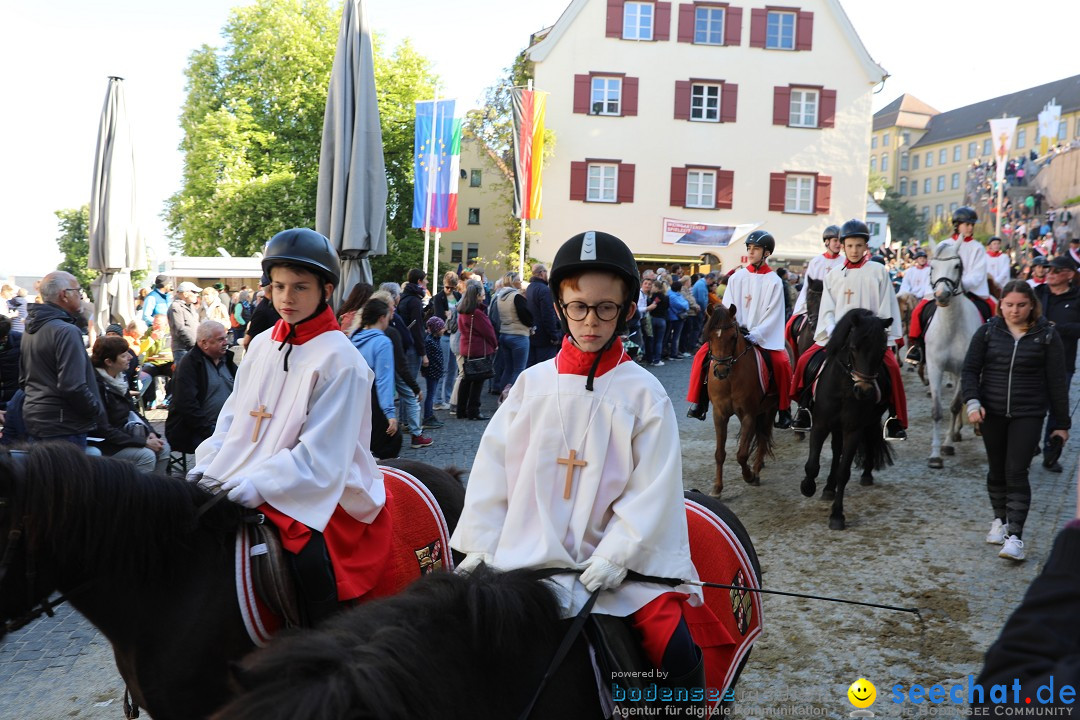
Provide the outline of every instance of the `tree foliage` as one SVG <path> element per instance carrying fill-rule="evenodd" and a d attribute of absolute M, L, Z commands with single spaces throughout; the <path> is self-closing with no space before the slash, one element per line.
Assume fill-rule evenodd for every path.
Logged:
<path fill-rule="evenodd" d="M 890 192 L 879 204 L 888 215 L 893 238 L 905 244 L 912 238 L 923 238 L 926 232 L 925 223 L 919 215 L 915 207 L 906 202 L 897 195 Z"/>
<path fill-rule="evenodd" d="M 238 256 L 256 253 L 275 232 L 294 226 L 314 227 L 321 139 L 326 98 L 337 42 L 341 7 L 330 8 L 326 0 L 258 0 L 252 5 L 234 10 L 222 33 L 225 45 L 220 49 L 204 45 L 191 54 L 186 70 L 187 96 L 180 118 L 184 136 L 180 146 L 185 155 L 183 187 L 168 200 L 165 217 L 175 244 L 190 255 L 214 255 L 219 246 Z M 386 55 L 378 38 L 374 38 L 374 66 L 389 189 L 388 210 L 389 252 L 411 253 L 413 243 L 398 240 L 417 235 L 411 228 L 413 182 L 412 157 L 415 101 L 432 96 L 436 81 L 429 62 L 406 41 Z M 407 261 L 418 266 L 420 254 Z M 373 257 L 373 266 L 384 260 Z"/>
<path fill-rule="evenodd" d="M 87 204 L 80 208 L 59 210 L 54 213 L 58 218 L 60 234 L 56 239 L 58 247 L 64 258 L 57 268 L 73 275 L 89 294 L 91 283 L 100 275 L 99 271 L 89 268 L 89 209 Z"/>

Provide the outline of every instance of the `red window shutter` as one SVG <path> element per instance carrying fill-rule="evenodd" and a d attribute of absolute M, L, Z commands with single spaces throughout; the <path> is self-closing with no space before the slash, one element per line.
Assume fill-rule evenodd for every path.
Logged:
<path fill-rule="evenodd" d="M 733 205 L 734 171 L 729 170 L 718 170 L 716 182 L 716 209 L 732 209 Z"/>
<path fill-rule="evenodd" d="M 621 116 L 636 116 L 638 113 L 638 98 L 639 78 L 633 77 L 624 77 L 622 81 L 622 91 Z"/>
<path fill-rule="evenodd" d="M 820 214 L 827 214 L 830 212 L 831 200 L 831 176 L 818 175 L 816 179 L 815 188 L 815 213 Z"/>
<path fill-rule="evenodd" d="M 576 113 L 588 114 L 591 94 L 591 77 L 588 75 L 579 75 L 574 75 L 574 89 L 573 112 Z"/>
<path fill-rule="evenodd" d="M 606 30 L 606 37 L 622 38 L 623 29 L 624 0 L 608 0 L 607 7 Z"/>
<path fill-rule="evenodd" d="M 620 163 L 618 167 L 618 177 L 617 200 L 620 203 L 632 203 L 634 199 L 635 164 Z"/>
<path fill-rule="evenodd" d="M 691 101 L 691 83 L 688 81 L 676 81 L 675 86 L 675 94 L 674 119 L 687 120 L 690 118 Z"/>
<path fill-rule="evenodd" d="M 821 90 L 819 113 L 819 127 L 824 128 L 831 128 L 835 127 L 836 100 L 836 90 Z"/>
<path fill-rule="evenodd" d="M 786 173 L 770 173 L 769 208 L 770 211 L 783 211 L 785 207 L 786 183 Z"/>
<path fill-rule="evenodd" d="M 796 40 L 796 50 L 807 51 L 812 50 L 813 24 L 813 12 L 805 11 L 799 11 L 797 17 Z"/>
<path fill-rule="evenodd" d="M 570 188 L 570 201 L 585 201 L 587 194 L 588 163 L 575 161 L 571 163 Z"/>
<path fill-rule="evenodd" d="M 773 124 L 788 126 L 790 118 L 790 102 L 791 88 L 788 86 L 778 86 L 774 88 L 774 99 Z"/>
<path fill-rule="evenodd" d="M 671 15 L 671 2 L 655 2 L 655 20 L 653 37 L 655 41 L 669 41 L 670 37 Z"/>
<path fill-rule="evenodd" d="M 764 48 L 766 44 L 767 24 L 767 11 L 762 8 L 751 8 L 750 38 L 750 47 Z"/>
<path fill-rule="evenodd" d="M 678 42 L 693 43 L 695 32 L 695 8 L 693 4 L 684 3 L 679 5 L 678 20 Z"/>
<path fill-rule="evenodd" d="M 736 118 L 738 91 L 738 85 L 733 83 L 723 83 L 721 87 L 721 95 L 720 122 L 735 122 Z"/>
<path fill-rule="evenodd" d="M 670 205 L 678 207 L 685 207 L 686 199 L 686 190 L 688 171 L 685 167 L 672 167 L 671 172 Z"/>
<path fill-rule="evenodd" d="M 735 46 L 741 45 L 741 29 L 743 9 L 738 7 L 728 7 L 725 12 L 724 25 L 724 45 Z"/>

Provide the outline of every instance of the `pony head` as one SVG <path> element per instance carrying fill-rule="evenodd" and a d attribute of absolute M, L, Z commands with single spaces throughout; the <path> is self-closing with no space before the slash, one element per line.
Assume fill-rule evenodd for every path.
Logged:
<path fill-rule="evenodd" d="M 892 325 L 892 318 L 882 319 L 870 310 L 856 308 L 844 314 L 834 329 L 826 348 L 826 354 L 830 361 L 838 362 L 852 378 L 856 398 L 863 400 L 874 396 L 875 383 L 880 373 L 887 346 L 887 329 Z"/>
<path fill-rule="evenodd" d="M 963 292 L 961 285 L 961 279 L 963 272 L 963 263 L 958 253 L 956 244 L 951 242 L 943 242 L 936 248 L 931 264 L 931 275 L 930 279 L 935 301 L 941 307 L 947 306 L 951 298 Z"/>

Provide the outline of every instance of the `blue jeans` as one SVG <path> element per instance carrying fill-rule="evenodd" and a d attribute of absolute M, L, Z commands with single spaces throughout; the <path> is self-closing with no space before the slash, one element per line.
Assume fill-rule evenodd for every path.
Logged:
<path fill-rule="evenodd" d="M 501 389 L 513 384 L 526 366 L 529 353 L 529 337 L 524 335 L 504 334 L 499 335 L 498 355 L 501 360 L 501 375 L 496 375 L 496 386 Z"/>
<path fill-rule="evenodd" d="M 402 422 L 410 434 L 415 436 L 422 434 L 422 424 L 420 414 L 420 405 L 416 396 L 408 385 L 399 377 L 395 376 L 395 387 L 398 394 L 401 407 L 399 414 Z"/>
<path fill-rule="evenodd" d="M 668 327 L 667 352 L 670 357 L 675 358 L 679 357 L 681 353 L 680 345 L 685 321 L 684 319 L 668 320 Z"/>
<path fill-rule="evenodd" d="M 433 416 L 434 411 L 433 407 L 437 388 L 441 382 L 442 378 L 425 377 L 427 391 L 424 402 L 423 418 L 429 418 Z"/>
<path fill-rule="evenodd" d="M 434 401 L 437 404 L 449 404 L 457 371 L 455 354 L 450 350 L 450 340 L 448 335 L 445 334 L 440 337 L 440 345 L 444 360 L 444 370 L 437 389 L 437 395 Z"/>
<path fill-rule="evenodd" d="M 667 320 L 653 316 L 652 321 L 653 334 L 651 344 L 651 351 L 649 355 L 649 361 L 653 363 L 660 362 L 665 340 L 666 340 Z"/>
<path fill-rule="evenodd" d="M 43 437 L 37 436 L 28 436 L 32 442 L 59 441 L 66 441 L 74 444 L 84 451 L 88 450 L 87 434 L 72 434 L 68 435 L 63 435 Z M 100 451 L 87 454 L 95 454 L 100 455 Z"/>

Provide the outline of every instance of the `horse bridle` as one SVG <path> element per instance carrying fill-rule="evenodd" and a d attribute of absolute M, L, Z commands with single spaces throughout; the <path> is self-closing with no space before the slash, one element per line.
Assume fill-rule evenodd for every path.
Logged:
<path fill-rule="evenodd" d="M 722 357 L 714 355 L 710 349 L 707 355 L 708 360 L 712 363 L 712 371 L 715 377 L 719 380 L 725 380 L 730 374 L 736 362 L 746 354 L 752 346 L 749 342 L 745 342 L 745 347 L 743 351 L 737 355 L 734 355 L 734 349 L 737 345 L 737 338 L 732 350 L 732 355 Z M 716 330 L 722 335 L 724 331 L 734 328 L 738 334 L 738 324 L 732 323 L 730 324 L 721 326 Z"/>
<path fill-rule="evenodd" d="M 963 260 L 958 254 L 950 257 L 933 258 L 936 260 L 945 261 L 957 260 L 958 264 L 959 274 L 956 280 L 950 277 L 940 277 L 933 281 L 931 285 L 931 290 L 935 291 L 939 283 L 945 285 L 949 297 L 954 297 L 963 293 L 961 282 L 963 275 Z"/>

